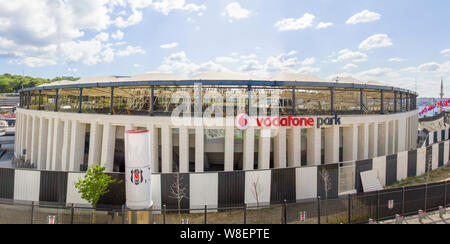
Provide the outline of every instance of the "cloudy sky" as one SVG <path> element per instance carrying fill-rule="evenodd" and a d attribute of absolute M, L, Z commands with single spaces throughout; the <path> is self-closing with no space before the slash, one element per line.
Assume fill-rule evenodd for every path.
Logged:
<path fill-rule="evenodd" d="M 152 72 L 164 72 L 188 75 L 211 71 L 229 71 L 249 73 L 263 77 L 283 72 L 293 72 L 313 74 L 328 79 L 338 76 L 353 76 L 364 81 L 376 80 L 414 90 L 416 78 L 419 93 L 423 96 L 438 96 L 441 75 L 446 82 L 446 93 L 450 96 L 450 2 L 434 0 L 375 0 L 371 1 L 347 0 L 192 0 L 0 0 L 0 73 L 23 74 L 49 78 L 65 75 L 80 77 L 112 75 L 131 75 Z"/>

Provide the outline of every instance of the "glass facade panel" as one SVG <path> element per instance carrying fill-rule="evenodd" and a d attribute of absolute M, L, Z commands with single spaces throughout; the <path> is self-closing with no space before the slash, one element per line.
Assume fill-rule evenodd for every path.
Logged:
<path fill-rule="evenodd" d="M 384 91 L 384 109 L 385 113 L 394 113 L 395 109 L 395 95 L 393 91 Z"/>
<path fill-rule="evenodd" d="M 335 112 L 338 114 L 359 114 L 361 113 L 360 98 L 360 90 L 347 89 L 343 89 L 339 88 L 340 89 L 335 89 L 334 94 L 334 102 Z"/>
<path fill-rule="evenodd" d="M 113 114 L 120 115 L 150 115 L 151 111 L 151 87 L 115 87 L 114 90 L 113 110 Z"/>
<path fill-rule="evenodd" d="M 32 110 L 38 110 L 39 104 L 39 91 L 30 91 L 29 104 L 29 109 Z"/>
<path fill-rule="evenodd" d="M 178 88 L 174 87 L 155 87 L 154 91 L 153 110 L 153 115 L 158 116 L 170 116 L 172 113 L 173 109 L 177 107 L 179 104 L 177 105 L 176 103 L 172 103 L 172 97 L 178 90 Z"/>
<path fill-rule="evenodd" d="M 297 88 L 295 96 L 295 107 L 296 111 L 295 111 L 297 115 L 326 115 L 331 114 L 331 89 L 321 89 L 301 88 Z"/>
<path fill-rule="evenodd" d="M 376 114 L 381 113 L 381 92 L 378 90 L 364 90 L 364 112 L 370 114 Z"/>
<path fill-rule="evenodd" d="M 110 106 L 110 102 L 111 88 L 84 88 L 83 91 L 82 103 L 81 108 L 82 113 L 108 114 L 109 114 Z"/>
<path fill-rule="evenodd" d="M 79 108 L 79 101 L 80 89 L 76 88 L 71 88 L 67 89 L 59 89 L 58 96 L 58 111 L 63 112 L 78 112 Z"/>
<path fill-rule="evenodd" d="M 55 111 L 56 101 L 56 90 L 43 90 L 41 93 L 41 109 L 45 111 Z"/>

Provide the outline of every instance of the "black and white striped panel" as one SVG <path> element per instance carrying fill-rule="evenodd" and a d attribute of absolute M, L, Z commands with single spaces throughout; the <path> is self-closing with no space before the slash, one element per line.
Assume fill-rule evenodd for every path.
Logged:
<path fill-rule="evenodd" d="M 272 170 L 271 181 L 271 203 L 277 204 L 281 203 L 285 200 L 288 202 L 296 202 L 296 173 L 294 168 L 289 168 L 287 169 L 276 169 Z"/>
<path fill-rule="evenodd" d="M 268 205 L 270 202 L 271 196 L 271 170 L 260 170 L 256 171 L 245 171 L 245 203 L 250 206 L 254 206 L 258 203 Z"/>
<path fill-rule="evenodd" d="M 25 170 L 15 170 L 14 197 L 15 200 L 28 201 L 39 201 L 40 183 L 40 177 L 41 171 Z"/>
<path fill-rule="evenodd" d="M 388 186 L 394 184 L 397 180 L 397 155 L 388 155 L 390 156 L 386 156 L 386 185 Z"/>
<path fill-rule="evenodd" d="M 218 207 L 221 208 L 239 207 L 245 205 L 245 172 L 241 171 L 236 171 L 234 172 L 219 172 L 218 177 Z"/>
<path fill-rule="evenodd" d="M 445 143 L 443 142 L 439 143 L 438 148 L 439 148 L 438 155 L 438 166 L 439 168 L 443 166 L 444 166 L 444 152 L 445 144 Z"/>
<path fill-rule="evenodd" d="M 189 193 L 190 191 L 190 209 L 203 209 L 204 207 L 216 209 L 218 206 L 218 173 L 202 173 L 198 174 L 192 174 L 189 176 L 190 182 L 189 186 L 190 188 Z"/>
<path fill-rule="evenodd" d="M 40 182 L 39 201 L 42 202 L 62 204 L 66 204 L 68 172 L 41 171 L 40 178 Z"/>
<path fill-rule="evenodd" d="M 338 184 L 339 182 L 339 165 L 337 164 L 332 164 L 328 165 L 324 165 L 318 166 L 317 173 L 317 193 L 321 198 L 322 199 L 330 199 L 337 198 L 339 194 Z M 326 181 L 325 172 L 327 173 L 328 177 L 328 191 L 326 191 Z"/>
<path fill-rule="evenodd" d="M 356 189 L 358 193 L 364 192 L 363 185 L 362 187 L 361 174 L 362 172 L 371 171 L 373 168 L 373 163 L 372 159 L 368 159 L 370 160 L 365 160 L 356 162 L 355 177 L 355 189 Z"/>
<path fill-rule="evenodd" d="M 166 206 L 168 210 L 174 209 L 178 209 L 178 205 L 177 200 L 171 191 L 175 191 L 176 194 L 177 188 L 184 189 L 185 197 L 181 202 L 181 209 L 187 210 L 190 206 L 190 200 L 189 202 L 190 194 L 190 174 L 186 173 L 182 174 L 161 174 L 161 204 Z"/>
<path fill-rule="evenodd" d="M 406 179 L 408 176 L 408 152 L 406 151 L 404 152 L 399 152 L 397 155 L 397 173 L 396 180 L 399 181 Z"/>
<path fill-rule="evenodd" d="M 14 197 L 15 174 L 14 169 L 0 169 L 0 198 L 7 199 L 13 199 Z"/>
<path fill-rule="evenodd" d="M 317 167 L 304 167 L 300 168 L 296 168 L 295 170 L 296 174 L 296 199 L 310 199 L 317 198 Z"/>
<path fill-rule="evenodd" d="M 417 150 L 413 150 L 408 152 L 408 163 L 407 176 L 409 177 L 413 177 L 417 176 Z"/>

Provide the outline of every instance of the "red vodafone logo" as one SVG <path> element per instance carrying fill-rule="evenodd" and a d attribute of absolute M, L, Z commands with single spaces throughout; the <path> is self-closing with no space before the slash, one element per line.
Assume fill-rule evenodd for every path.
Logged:
<path fill-rule="evenodd" d="M 248 128 L 249 124 L 249 120 L 250 120 L 248 115 L 246 114 L 241 114 L 236 117 L 235 126 L 240 130 L 246 130 Z"/>

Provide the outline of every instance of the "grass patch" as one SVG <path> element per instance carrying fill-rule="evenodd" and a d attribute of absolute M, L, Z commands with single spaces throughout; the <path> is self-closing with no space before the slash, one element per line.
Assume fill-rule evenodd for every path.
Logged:
<path fill-rule="evenodd" d="M 427 183 L 428 173 L 426 173 L 420 176 L 407 178 L 401 181 L 399 181 L 388 187 L 385 188 L 388 189 L 397 188 L 401 187 L 408 186 L 420 185 L 428 183 L 442 182 L 443 181 L 450 180 L 450 165 L 447 165 L 443 167 L 434 171 L 430 172 L 429 176 L 429 180 Z"/>

